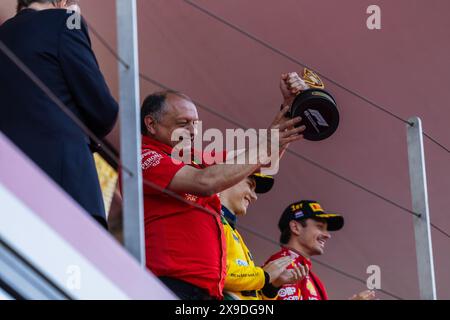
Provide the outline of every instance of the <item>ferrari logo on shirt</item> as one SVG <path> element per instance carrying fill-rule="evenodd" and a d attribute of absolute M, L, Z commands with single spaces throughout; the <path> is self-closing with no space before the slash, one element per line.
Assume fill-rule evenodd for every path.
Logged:
<path fill-rule="evenodd" d="M 198 198 L 199 197 L 191 194 L 185 194 L 185 199 L 192 202 L 197 202 Z"/>

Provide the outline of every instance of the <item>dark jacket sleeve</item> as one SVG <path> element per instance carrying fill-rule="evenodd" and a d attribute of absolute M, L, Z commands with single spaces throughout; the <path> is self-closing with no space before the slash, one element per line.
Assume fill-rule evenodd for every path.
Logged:
<path fill-rule="evenodd" d="M 80 29 L 75 29 L 71 30 L 65 26 L 62 29 L 59 41 L 59 59 L 63 73 L 74 99 L 76 104 L 79 109 L 85 123 L 92 132 L 101 138 L 107 135 L 112 129 L 117 119 L 118 109 L 117 103 L 112 96 L 98 65 L 95 55 L 92 50 L 87 28 L 86 24 L 83 19 Z"/>

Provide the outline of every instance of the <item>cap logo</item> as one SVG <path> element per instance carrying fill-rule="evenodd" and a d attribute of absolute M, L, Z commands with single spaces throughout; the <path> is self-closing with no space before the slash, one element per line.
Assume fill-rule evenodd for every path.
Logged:
<path fill-rule="evenodd" d="M 299 204 L 295 204 L 291 205 L 291 212 L 293 212 L 293 213 L 301 209 L 302 209 L 302 205 L 301 203 Z"/>
<path fill-rule="evenodd" d="M 303 211 L 300 211 L 294 214 L 295 219 L 297 219 L 303 217 L 304 215 Z"/>
<path fill-rule="evenodd" d="M 311 209 L 315 212 L 323 212 L 323 210 L 321 206 L 319 205 L 321 204 L 315 203 L 310 203 L 310 205 Z"/>

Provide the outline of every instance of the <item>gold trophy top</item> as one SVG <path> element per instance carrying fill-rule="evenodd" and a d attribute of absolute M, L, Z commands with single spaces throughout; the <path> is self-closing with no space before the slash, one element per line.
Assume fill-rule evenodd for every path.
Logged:
<path fill-rule="evenodd" d="M 303 77 L 302 77 L 305 83 L 307 84 L 312 88 L 320 89 L 324 89 L 325 87 L 320 77 L 313 71 L 307 68 L 304 68 L 303 75 Z"/>

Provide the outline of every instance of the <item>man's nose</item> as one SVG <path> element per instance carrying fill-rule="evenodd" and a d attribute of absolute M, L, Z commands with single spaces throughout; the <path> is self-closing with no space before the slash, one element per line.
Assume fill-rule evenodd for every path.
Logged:
<path fill-rule="evenodd" d="M 256 193 L 254 193 L 256 192 L 252 190 L 251 195 L 250 193 L 251 199 L 252 201 L 256 201 L 258 198 Z"/>
<path fill-rule="evenodd" d="M 189 128 L 187 128 L 191 136 L 193 136 L 197 135 L 198 131 L 198 129 L 196 125 L 196 124 L 191 123 L 188 127 Z"/>

